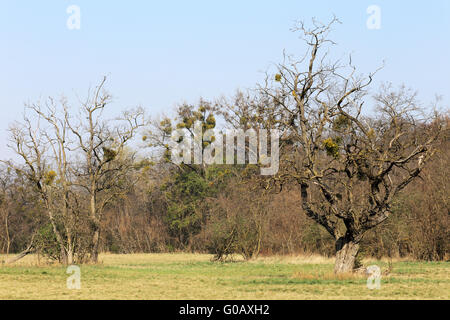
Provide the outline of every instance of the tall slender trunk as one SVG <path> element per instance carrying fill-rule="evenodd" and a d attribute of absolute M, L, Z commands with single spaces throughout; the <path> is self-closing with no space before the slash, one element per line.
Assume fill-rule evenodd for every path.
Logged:
<path fill-rule="evenodd" d="M 63 264 L 67 264 L 67 255 L 66 250 L 63 239 L 56 225 L 56 223 L 53 214 L 51 210 L 48 210 L 48 214 L 50 222 L 52 226 L 53 231 L 56 237 L 57 242 L 60 250 L 60 262 Z"/>
<path fill-rule="evenodd" d="M 74 262 L 74 250 L 72 242 L 71 241 L 68 243 L 67 250 L 67 265 L 72 265 Z"/>
<path fill-rule="evenodd" d="M 61 246 L 60 251 L 60 260 L 61 264 L 66 265 L 68 265 L 68 257 L 66 252 L 63 246 L 62 248 Z"/>
<path fill-rule="evenodd" d="M 336 242 L 336 256 L 334 272 L 337 274 L 340 273 L 349 273 L 353 272 L 355 264 L 356 257 L 359 250 L 360 244 L 356 242 L 350 237 L 346 236 L 339 238 Z"/>
<path fill-rule="evenodd" d="M 7 212 L 5 219 L 5 224 L 6 238 L 7 244 L 6 253 L 7 257 L 9 254 L 11 242 L 9 231 L 8 216 L 9 215 Z"/>
<path fill-rule="evenodd" d="M 91 258 L 92 262 L 96 263 L 98 262 L 99 246 L 99 238 L 100 232 L 98 226 L 94 231 L 93 237 L 92 240 L 92 245 Z"/>
<path fill-rule="evenodd" d="M 99 238 L 100 232 L 100 228 L 98 218 L 98 214 L 96 206 L 96 196 L 94 192 L 93 192 L 91 196 L 90 210 L 91 212 L 91 227 L 92 231 L 91 250 L 91 261 L 97 264 L 98 260 Z"/>

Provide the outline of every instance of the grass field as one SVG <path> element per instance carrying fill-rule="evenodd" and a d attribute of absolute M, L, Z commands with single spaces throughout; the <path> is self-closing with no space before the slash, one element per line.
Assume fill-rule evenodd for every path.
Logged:
<path fill-rule="evenodd" d="M 287 299 L 291 300 L 302 299 L 450 299 L 450 262 L 425 263 L 402 261 L 395 261 L 391 273 L 381 279 L 381 290 L 368 290 L 365 276 L 347 276 L 335 277 L 332 272 L 333 268 L 333 260 L 320 257 L 281 257 L 261 258 L 251 262 L 218 263 L 210 261 L 211 255 L 170 254 L 112 255 L 101 255 L 101 264 L 81 266 L 81 290 L 68 290 L 66 286 L 67 275 L 65 267 L 54 265 L 37 265 L 36 256 L 29 256 L 12 266 L 0 266 L 0 299 L 150 299 L 154 300 L 167 299 L 206 299 L 210 300 L 231 299 Z M 387 269 L 387 261 L 365 261 L 365 264 L 378 264 L 383 270 Z"/>

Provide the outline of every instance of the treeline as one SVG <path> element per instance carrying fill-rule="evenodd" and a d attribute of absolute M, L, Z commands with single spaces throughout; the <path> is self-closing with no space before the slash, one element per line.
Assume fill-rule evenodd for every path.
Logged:
<path fill-rule="evenodd" d="M 375 73 L 358 76 L 352 62 L 328 61 L 327 50 L 334 44 L 327 37 L 334 20 L 328 26 L 314 21 L 311 30 L 300 24 L 296 30 L 302 33 L 308 49 L 306 55 L 299 59 L 289 56 L 254 90 L 214 101 L 201 101 L 196 105 L 181 104 L 171 116 L 148 120 L 142 108 L 126 110 L 118 118 L 108 119 L 111 97 L 104 88 L 106 78 L 78 106 L 70 106 L 66 99 L 51 99 L 27 106 L 23 120 L 10 126 L 9 148 L 18 156 L 15 161 L 2 161 L 0 176 L 0 249 L 1 253 L 36 252 L 65 264 L 97 262 L 100 252 L 128 253 L 145 252 L 210 252 L 219 260 L 226 260 L 238 254 L 250 259 L 262 254 L 284 254 L 315 253 L 330 256 L 336 254 L 335 273 L 354 271 L 361 256 L 411 257 L 423 260 L 448 260 L 450 234 L 449 221 L 449 124 L 448 111 L 438 112 L 438 101 L 426 110 L 417 99 L 415 93 L 403 87 L 396 89 L 388 84 L 375 91 L 370 87 Z M 260 157 L 264 133 L 277 131 L 277 138 L 266 142 L 262 155 L 280 153 L 272 175 L 261 175 L 269 157 Z M 206 155 L 220 161 L 178 162 L 173 159 L 182 156 L 190 159 Z M 238 130 L 246 136 L 225 141 L 230 129 Z M 192 143 L 190 151 L 174 152 L 174 145 Z M 227 160 L 246 160 L 239 164 L 224 164 L 225 153 Z M 253 147 L 259 145 L 259 158 L 254 158 Z M 231 141 L 231 154 L 223 150 Z M 185 136 L 172 137 L 182 129 Z M 197 131 L 204 137 L 198 141 Z"/>
<path fill-rule="evenodd" d="M 97 258 L 98 252 L 128 253 L 149 252 L 208 252 L 223 260 L 239 253 L 249 259 L 261 254 L 319 254 L 330 256 L 335 254 L 334 241 L 325 229 L 307 217 L 302 210 L 299 187 L 295 185 L 286 185 L 281 189 L 267 188 L 268 178 L 260 178 L 258 165 L 178 165 L 171 163 L 167 140 L 174 128 L 189 128 L 196 121 L 201 121 L 205 129 L 215 127 L 218 117 L 223 123 L 235 121 L 224 110 L 230 110 L 227 106 L 200 101 L 199 106 L 181 105 L 173 118 L 144 123 L 141 112 L 127 112 L 116 128 L 95 115 L 97 107 L 105 108 L 108 95 L 104 93 L 95 97 L 102 103 L 91 101 L 84 106 L 87 117 L 78 117 L 76 127 L 64 100 L 61 105 L 49 102 L 45 107 L 36 105 L 30 106 L 29 119 L 12 127 L 10 145 L 24 161 L 20 163 L 4 162 L 1 172 L 0 249 L 2 253 L 19 253 L 32 243 L 37 252 L 65 263 L 81 263 Z M 360 255 L 379 257 L 410 257 L 427 260 L 440 260 L 448 258 L 449 227 L 449 142 L 445 135 L 439 150 L 425 171 L 396 198 L 392 216 L 387 223 L 369 231 L 363 239 Z M 140 157 L 134 148 L 126 144 L 133 136 L 154 152 L 151 158 Z M 243 96 L 239 94 L 232 104 L 239 103 Z M 91 136 L 94 143 L 89 147 Z"/>

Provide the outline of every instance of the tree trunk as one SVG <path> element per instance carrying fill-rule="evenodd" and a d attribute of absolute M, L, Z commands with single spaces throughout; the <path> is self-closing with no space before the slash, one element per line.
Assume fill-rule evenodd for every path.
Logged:
<path fill-rule="evenodd" d="M 25 250 L 15 257 L 4 262 L 4 263 L 9 264 L 15 263 L 16 262 L 28 255 L 32 253 L 34 250 L 34 244 L 33 246 L 34 240 L 34 235 L 31 240 L 31 242 L 27 249 Z"/>
<path fill-rule="evenodd" d="M 341 273 L 353 273 L 356 258 L 360 245 L 356 242 L 352 240 L 348 237 L 342 237 L 337 240 L 336 245 L 336 256 L 335 267 L 334 271 L 336 274 Z"/>
<path fill-rule="evenodd" d="M 9 226 L 8 221 L 9 215 L 7 212 L 5 219 L 5 224 L 6 238 L 7 244 L 6 255 L 8 256 L 9 254 L 11 242 L 9 231 Z"/>
<path fill-rule="evenodd" d="M 68 257 L 66 251 L 64 247 L 61 247 L 60 250 L 60 263 L 64 265 L 68 265 Z"/>
<path fill-rule="evenodd" d="M 5 263 L 7 264 L 11 264 L 16 262 L 28 255 L 32 253 L 32 249 L 27 249 L 19 254 L 15 257 L 11 259 L 6 261 Z"/>
<path fill-rule="evenodd" d="M 92 232 L 91 249 L 91 262 L 96 263 L 98 262 L 98 256 L 99 238 L 100 228 L 98 218 L 97 205 L 97 201 L 95 189 L 95 185 L 93 182 L 91 188 L 90 210 L 91 228 Z"/>
<path fill-rule="evenodd" d="M 60 256 L 59 258 L 61 263 L 65 265 L 67 264 L 67 259 L 66 250 L 64 244 L 63 238 L 60 232 L 58 231 L 55 220 L 52 210 L 48 209 L 47 210 L 47 214 L 48 214 L 50 222 L 52 226 L 53 231 L 56 237 L 57 241 L 60 251 Z M 46 203 L 47 208 L 51 206 L 49 204 L 50 202 L 47 198 Z"/>
<path fill-rule="evenodd" d="M 99 234 L 100 232 L 98 227 L 96 227 L 93 234 L 92 243 L 91 260 L 93 263 L 97 263 L 98 262 L 99 240 Z"/>
<path fill-rule="evenodd" d="M 69 246 L 67 254 L 67 265 L 72 265 L 74 262 L 74 255 L 72 246 Z"/>

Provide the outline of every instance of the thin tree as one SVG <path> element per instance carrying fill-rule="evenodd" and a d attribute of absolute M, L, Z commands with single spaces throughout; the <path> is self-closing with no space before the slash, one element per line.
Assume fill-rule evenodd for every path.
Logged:
<path fill-rule="evenodd" d="M 72 234 L 68 218 L 67 203 L 67 186 L 65 180 L 65 171 L 66 162 L 64 156 L 65 144 L 64 137 L 65 123 L 57 123 L 55 116 L 51 107 L 52 99 L 48 105 L 49 114 L 45 116 L 38 105 L 28 107 L 35 112 L 35 117 L 34 121 L 25 115 L 23 123 L 17 123 L 10 128 L 11 142 L 8 146 L 24 161 L 24 166 L 17 165 L 10 161 L 7 162 L 8 166 L 25 176 L 39 194 L 44 206 L 59 248 L 60 254 L 59 258 L 62 263 L 70 265 L 73 261 L 73 247 L 71 241 Z M 47 127 L 43 124 L 46 120 L 50 122 L 56 131 L 56 138 L 46 130 L 51 130 L 51 127 Z M 51 168 L 55 163 L 58 167 L 58 173 Z M 56 183 L 57 176 L 61 183 Z M 52 162 L 51 151 L 54 157 Z M 61 230 L 65 229 L 66 233 Z"/>
<path fill-rule="evenodd" d="M 122 116 L 115 120 L 119 123 L 114 126 L 108 124 L 103 118 L 103 113 L 111 101 L 111 97 L 104 89 L 106 76 L 94 91 L 93 95 L 88 97 L 81 107 L 81 114 L 75 119 L 71 119 L 67 113 L 66 117 L 69 127 L 76 140 L 76 148 L 81 151 L 81 164 L 75 173 L 78 178 L 77 184 L 87 191 L 89 199 L 89 214 L 91 233 L 91 261 L 98 262 L 99 244 L 101 224 L 105 207 L 112 202 L 117 195 L 123 191 L 120 185 L 122 178 L 128 174 L 134 167 L 133 161 L 114 161 L 125 152 L 126 147 L 141 127 L 145 125 L 144 112 L 142 108 L 130 111 L 123 112 Z"/>

